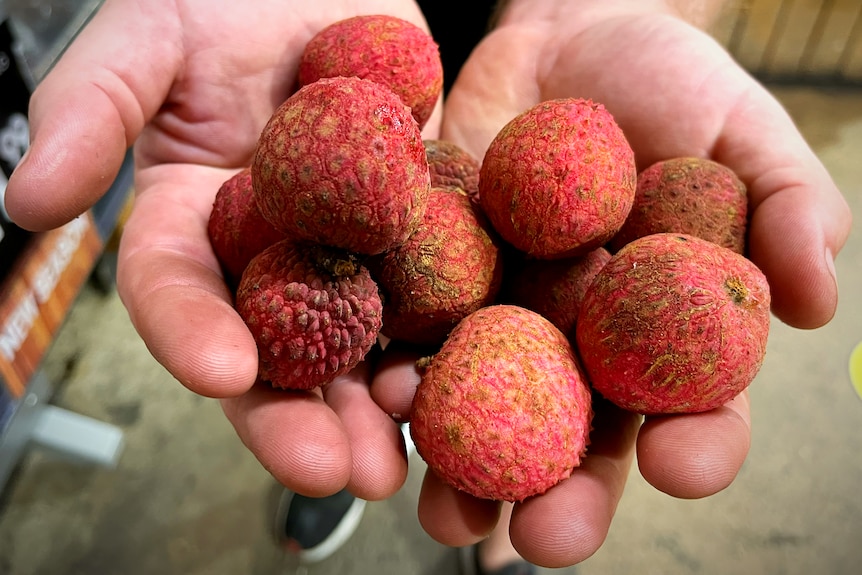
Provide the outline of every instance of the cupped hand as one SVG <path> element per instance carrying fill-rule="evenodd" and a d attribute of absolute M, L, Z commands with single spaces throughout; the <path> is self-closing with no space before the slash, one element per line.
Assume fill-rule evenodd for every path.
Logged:
<path fill-rule="evenodd" d="M 204 0 L 156 1 L 108 0 L 34 93 L 31 103 L 31 148 L 10 180 L 6 194 L 8 212 L 20 226 L 38 231 L 59 226 L 87 210 L 111 186 L 129 146 L 135 145 L 135 206 L 122 235 L 117 286 L 133 323 L 154 357 L 190 391 L 222 399 L 224 410 L 242 440 L 268 470 L 287 487 L 309 495 L 327 495 L 347 486 L 360 497 L 377 500 L 396 492 L 407 474 L 402 439 L 397 425 L 369 398 L 367 364 L 318 393 L 277 393 L 256 385 L 257 355 L 253 339 L 232 307 L 230 294 L 208 242 L 206 226 L 216 190 L 231 175 L 250 162 L 258 135 L 274 110 L 294 89 L 299 57 L 306 42 L 325 25 L 360 13 L 388 13 L 426 27 L 418 8 L 410 0 L 381 0 L 361 3 L 338 0 L 295 2 L 263 0 L 248 3 Z M 437 135 L 433 117 L 425 134 Z"/>
<path fill-rule="evenodd" d="M 766 274 L 772 290 L 774 315 L 794 327 L 814 328 L 829 322 L 836 308 L 837 294 L 833 260 L 848 236 L 851 220 L 847 205 L 829 175 L 777 101 L 708 36 L 671 13 L 638 8 L 601 11 L 600 3 L 514 1 L 496 29 L 473 52 L 448 96 L 444 113 L 442 138 L 458 143 L 480 159 L 498 130 L 515 115 L 544 100 L 563 97 L 587 97 L 605 105 L 621 125 L 635 151 L 639 170 L 661 159 L 683 156 L 705 156 L 733 168 L 749 188 L 750 212 L 749 256 Z M 591 445 L 582 466 L 571 477 L 543 495 L 516 505 L 510 526 L 511 542 L 528 561 L 553 567 L 576 564 L 594 553 L 604 541 L 635 452 L 642 476 L 659 490 L 678 497 L 698 499 L 726 488 L 736 476 L 748 452 L 750 437 L 749 400 L 746 392 L 723 407 L 703 414 L 641 419 L 603 404 L 598 410 Z M 421 523 L 435 539 L 453 545 L 473 544 L 495 525 L 498 509 L 495 504 L 473 499 L 444 486 L 430 474 L 423 485 L 419 506 Z M 405 413 L 417 379 L 410 352 L 392 350 L 375 378 L 374 395 L 389 411 Z M 529 8 L 541 5 L 561 5 L 558 11 Z"/>

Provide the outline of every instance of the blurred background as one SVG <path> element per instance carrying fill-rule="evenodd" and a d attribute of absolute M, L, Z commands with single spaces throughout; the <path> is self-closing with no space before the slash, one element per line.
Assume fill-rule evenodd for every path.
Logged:
<path fill-rule="evenodd" d="M 280 488 L 239 441 L 215 401 L 194 395 L 175 381 L 151 356 L 133 329 L 112 285 L 113 261 L 130 189 L 127 165 L 109 198 L 90 213 L 86 225 L 52 234 L 21 236 L 24 279 L 44 278 L 44 270 L 53 270 L 55 293 L 37 294 L 39 317 L 27 316 L 29 296 L 13 272 L 1 278 L 0 315 L 0 402 L 0 575 L 107 574 L 222 575 L 295 573 L 295 568 L 270 538 L 272 515 Z M 682 501 L 657 492 L 641 479 L 635 466 L 605 546 L 577 568 L 542 571 L 566 574 L 697 574 L 854 575 L 862 571 L 862 400 L 853 389 L 848 365 L 853 348 L 862 341 L 862 239 L 857 226 L 836 263 L 841 299 L 836 319 L 821 329 L 803 332 L 774 321 L 764 367 L 751 388 L 753 431 L 751 452 L 737 480 L 721 494 L 702 500 Z M 712 34 L 782 102 L 846 196 L 858 222 L 862 210 L 862 3 L 858 0 L 754 0 L 731 3 Z M 416 499 L 424 465 L 414 454 L 408 483 L 393 499 L 369 504 L 358 533 L 330 559 L 307 569 L 308 574 L 456 574 L 455 553 L 425 536 L 416 518 Z M 0 0 L 0 18 L 10 18 L 24 83 L 37 81 L 101 3 L 90 0 Z M 13 91 L 4 84 L 0 98 L 9 118 Z M 3 246 L 19 233 L 7 226 Z"/>

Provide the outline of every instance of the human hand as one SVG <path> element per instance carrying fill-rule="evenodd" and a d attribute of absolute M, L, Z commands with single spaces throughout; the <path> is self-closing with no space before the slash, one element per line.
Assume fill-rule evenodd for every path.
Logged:
<path fill-rule="evenodd" d="M 38 88 L 31 101 L 31 148 L 10 180 L 6 195 L 8 212 L 20 226 L 34 230 L 51 229 L 86 211 L 111 185 L 129 146 L 134 144 L 136 199 L 121 241 L 117 287 L 131 319 L 153 356 L 184 385 L 196 393 L 222 399 L 223 409 L 242 440 L 271 474 L 290 489 L 308 495 L 328 495 L 346 486 L 357 496 L 376 500 L 395 493 L 407 476 L 402 437 L 398 425 L 371 400 L 368 390 L 369 363 L 316 393 L 279 393 L 254 384 L 257 371 L 257 351 L 251 335 L 232 307 L 231 296 L 209 244 L 206 226 L 216 191 L 228 177 L 250 162 L 259 133 L 274 110 L 292 91 L 302 50 L 312 35 L 329 23 L 360 13 L 387 13 L 426 27 L 418 8 L 410 0 L 381 0 L 359 3 L 342 0 L 321 0 L 313 3 L 264 0 L 248 3 L 199 0 L 141 2 L 108 0 Z M 426 137 L 435 137 L 439 118 L 429 120 Z"/>
<path fill-rule="evenodd" d="M 457 143 L 481 159 L 493 136 L 515 115 L 544 100 L 568 96 L 587 97 L 604 104 L 616 118 L 635 150 L 639 170 L 661 159 L 683 156 L 705 156 L 733 168 L 749 188 L 750 216 L 749 256 L 765 273 L 771 285 L 774 315 L 798 328 L 815 328 L 829 322 L 836 308 L 837 292 L 832 261 L 848 237 L 851 217 L 847 206 L 831 178 L 775 99 L 737 65 L 719 45 L 660 2 L 607 1 L 602 3 L 513 0 L 495 30 L 474 50 L 446 101 L 442 137 Z M 701 414 L 641 419 L 604 404 L 598 410 L 588 455 L 573 476 L 544 495 L 515 506 L 510 528 L 512 543 L 528 561 L 554 567 L 576 564 L 594 553 L 605 539 L 635 451 L 642 476 L 658 489 L 676 497 L 697 498 L 717 493 L 733 481 L 747 454 L 750 442 L 749 396 L 745 393 L 721 408 Z M 498 506 L 456 492 L 428 475 L 418 503 L 422 525 L 435 539 L 453 545 L 471 544 L 485 535 L 496 522 Z M 406 413 L 417 377 L 407 349 L 382 361 L 373 393 L 389 412 Z"/>

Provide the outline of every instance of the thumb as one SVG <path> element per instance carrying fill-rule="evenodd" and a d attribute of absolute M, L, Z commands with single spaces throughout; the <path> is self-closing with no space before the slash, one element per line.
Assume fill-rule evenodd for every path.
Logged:
<path fill-rule="evenodd" d="M 168 1 L 140 3 L 117 0 L 108 0 L 36 89 L 30 100 L 31 141 L 29 150 L 10 178 L 6 192 L 6 206 L 9 216 L 21 227 L 35 231 L 50 229 L 63 224 L 87 210 L 105 193 L 115 179 L 127 150 L 164 99 L 181 62 L 181 51 L 174 39 L 179 38 L 179 28 Z"/>
<path fill-rule="evenodd" d="M 465 63 L 446 99 L 441 132 L 441 137 L 457 144 L 478 159 L 482 159 L 488 146 L 502 127 L 520 113 L 538 103 L 541 99 L 537 77 L 538 50 L 542 44 L 537 32 L 529 28 L 513 28 L 504 35 L 492 32 L 475 48 Z"/>
<path fill-rule="evenodd" d="M 764 87 L 756 86 L 743 94 L 734 107 L 713 150 L 715 159 L 733 169 L 748 186 L 750 217 L 748 244 L 749 256 L 766 273 L 772 293 L 772 310 L 779 319 L 794 327 L 810 329 L 819 327 L 830 321 L 837 307 L 838 291 L 833 260 L 848 239 L 852 218 L 848 204 L 823 164 L 804 139 L 793 120 L 776 99 Z"/>

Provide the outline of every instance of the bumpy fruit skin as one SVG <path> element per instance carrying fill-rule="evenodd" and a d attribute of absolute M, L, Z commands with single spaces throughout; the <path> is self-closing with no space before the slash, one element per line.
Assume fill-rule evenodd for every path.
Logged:
<path fill-rule="evenodd" d="M 637 171 L 633 152 L 621 129 L 604 106 L 589 100 L 568 98 L 542 102 L 511 120 L 494 138 L 482 161 L 479 184 L 480 201 L 491 222 L 505 240 L 518 249 L 536 258 L 551 259 L 582 255 L 604 244 L 620 229 L 634 201 Z"/>
<path fill-rule="evenodd" d="M 307 44 L 300 60 L 299 71 L 299 86 L 310 84 L 320 79 L 341 76 L 355 76 L 371 80 L 386 86 L 398 95 L 411 110 L 420 128 L 427 122 L 442 92 L 443 72 L 438 46 L 428 32 L 409 22 L 389 15 L 360 15 L 333 23 L 316 34 Z"/>
<path fill-rule="evenodd" d="M 236 309 L 247 325 L 257 343 L 259 355 L 259 379 L 280 388 L 302 390 L 324 385 L 355 367 L 375 343 L 381 325 L 382 305 L 376 285 L 366 269 L 341 253 L 317 246 L 299 246 L 288 240 L 282 240 L 263 251 L 251 261 L 242 276 L 237 292 Z"/>
<path fill-rule="evenodd" d="M 430 175 L 419 128 L 406 106 L 387 88 L 368 80 L 341 77 L 320 80 L 301 88 L 278 108 L 261 133 L 251 167 L 254 193 L 260 211 L 269 222 L 291 239 L 317 243 L 368 255 L 382 252 L 403 242 L 416 228 L 421 220 L 430 188 Z"/>
<path fill-rule="evenodd" d="M 532 310 L 544 316 L 573 341 L 575 336 L 574 329 L 582 302 L 589 286 L 598 273 L 610 259 L 612 255 L 604 248 L 600 247 L 582 256 L 557 260 L 544 260 L 528 259 L 522 263 L 506 277 L 506 301 Z"/>
<path fill-rule="evenodd" d="M 432 186 L 455 187 L 464 190 L 473 201 L 478 201 L 478 188 L 480 165 L 478 159 L 456 144 L 445 140 L 424 139 Z"/>
<path fill-rule="evenodd" d="M 692 413 L 706 411 L 724 404 L 748 387 L 760 368 L 765 354 L 770 320 L 770 292 L 765 276 L 752 262 L 730 250 L 694 236 L 679 234 L 653 234 L 633 241 L 617 252 L 598 274 L 585 297 L 576 326 L 577 348 L 593 387 L 610 401 L 625 409 L 644 414 Z"/>
<path fill-rule="evenodd" d="M 418 451 L 433 472 L 450 485 L 479 498 L 504 501 L 519 501 L 542 493 L 570 475 L 579 464 L 587 446 L 592 417 L 591 395 L 571 346 L 563 334 L 548 321 L 536 313 L 516 306 L 495 305 L 482 308 L 467 317 L 455 328 L 437 353 L 430 358 L 413 400 L 410 430 Z"/>
<path fill-rule="evenodd" d="M 610 242 L 611 249 L 615 251 L 636 238 L 656 233 L 681 233 L 696 236 L 716 243 L 741 254 L 745 253 L 748 202 L 746 186 L 730 168 L 711 160 L 693 157 L 679 157 L 658 162 L 643 170 L 638 176 L 635 200 L 627 219 L 618 233 Z"/>
<path fill-rule="evenodd" d="M 425 345 L 440 345 L 451 330 L 463 317 L 492 302 L 499 291 L 502 277 L 502 255 L 498 246 L 499 241 L 484 216 L 465 194 L 458 189 L 432 188 L 424 220 L 417 230 L 401 245 L 369 261 L 368 265 L 383 295 L 383 334 L 392 339 Z"/>
<path fill-rule="evenodd" d="M 245 268 L 251 259 L 267 247 L 284 238 L 284 235 L 267 222 L 260 213 L 255 203 L 252 189 L 250 169 L 245 168 L 224 182 L 217 192 L 208 223 L 208 234 L 211 245 L 225 273 L 227 282 L 235 287 Z"/>

